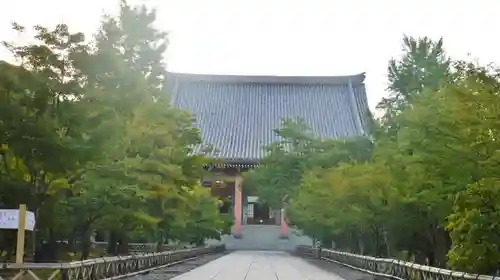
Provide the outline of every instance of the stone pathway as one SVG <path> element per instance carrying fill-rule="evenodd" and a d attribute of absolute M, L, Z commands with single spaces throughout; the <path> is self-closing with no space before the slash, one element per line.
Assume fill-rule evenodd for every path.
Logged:
<path fill-rule="evenodd" d="M 188 272 L 196 268 L 207 264 L 227 254 L 210 254 L 191 260 L 186 261 L 178 264 L 161 269 L 154 270 L 143 274 L 139 274 L 135 276 L 126 278 L 124 279 L 131 280 L 169 280 Z"/>
<path fill-rule="evenodd" d="M 265 251 L 236 251 L 213 261 L 179 276 L 172 278 L 174 280 L 342 280 L 343 278 L 333 273 L 323 269 L 301 258 L 283 252 Z"/>

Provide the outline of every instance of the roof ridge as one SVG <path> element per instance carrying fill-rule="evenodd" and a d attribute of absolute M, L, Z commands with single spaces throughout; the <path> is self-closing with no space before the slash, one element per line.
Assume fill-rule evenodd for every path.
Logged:
<path fill-rule="evenodd" d="M 246 75 L 224 74 L 205 74 L 191 73 L 171 72 L 167 72 L 167 77 L 170 77 L 177 81 L 186 82 L 199 82 L 222 83 L 258 83 L 271 84 L 275 83 L 280 84 L 318 84 L 335 85 L 352 83 L 353 84 L 364 84 L 365 72 L 353 75 L 335 76 L 289 76 L 267 75 Z"/>

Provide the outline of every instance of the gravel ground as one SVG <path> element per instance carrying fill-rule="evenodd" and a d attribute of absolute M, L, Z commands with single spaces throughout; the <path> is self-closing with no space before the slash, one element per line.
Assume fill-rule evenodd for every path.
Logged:
<path fill-rule="evenodd" d="M 225 253 L 220 254 L 214 254 L 206 255 L 196 259 L 187 261 L 182 263 L 161 269 L 151 271 L 147 273 L 134 276 L 133 277 L 125 278 L 127 280 L 168 280 L 185 273 L 197 267 L 201 266 L 210 262 L 225 255 Z"/>

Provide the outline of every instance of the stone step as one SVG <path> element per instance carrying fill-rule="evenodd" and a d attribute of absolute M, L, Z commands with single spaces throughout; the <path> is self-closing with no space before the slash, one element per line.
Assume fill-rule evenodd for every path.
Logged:
<path fill-rule="evenodd" d="M 222 243 L 226 245 L 226 249 L 231 250 L 262 250 L 285 251 L 293 251 L 299 245 L 312 245 L 312 240 L 308 237 L 300 234 L 296 234 L 295 230 L 291 229 L 289 234 L 288 239 L 280 239 L 280 226 L 270 225 L 244 225 L 242 228 L 242 238 L 234 238 L 234 236 L 230 235 L 223 236 L 221 241 L 209 241 L 208 244 L 218 244 Z"/>

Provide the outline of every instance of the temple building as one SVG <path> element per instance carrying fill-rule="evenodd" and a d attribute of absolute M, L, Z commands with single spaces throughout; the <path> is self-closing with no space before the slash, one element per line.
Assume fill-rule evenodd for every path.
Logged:
<path fill-rule="evenodd" d="M 203 184 L 212 188 L 212 194 L 228 199 L 229 203 L 221 208 L 221 212 L 235 213 L 234 237 L 239 238 L 243 237 L 242 226 L 254 224 L 271 224 L 280 226 L 281 237 L 288 237 L 288 230 L 285 220 L 285 212 L 281 209 L 271 209 L 264 204 L 252 193 L 245 191 L 242 173 L 258 165 L 260 160 L 265 156 L 265 146 L 278 140 L 278 136 L 272 131 L 281 125 L 284 118 L 302 118 L 317 137 L 340 139 L 366 135 L 368 107 L 363 74 L 347 76 L 264 76 L 214 75 L 175 73 L 169 73 L 169 84 L 172 88 L 172 106 L 185 109 L 193 114 L 205 145 L 211 145 L 215 151 L 211 155 L 218 163 L 208 167 L 211 175 L 203 179 Z"/>

